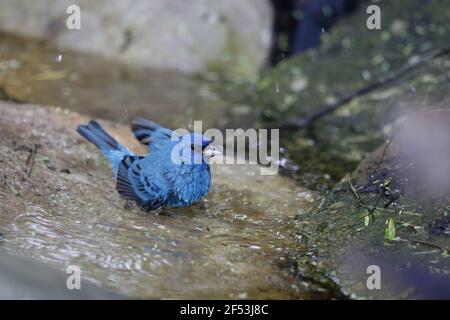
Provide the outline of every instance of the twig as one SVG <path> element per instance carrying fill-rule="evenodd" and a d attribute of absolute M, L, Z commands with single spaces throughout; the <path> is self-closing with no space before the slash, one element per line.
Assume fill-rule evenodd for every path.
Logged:
<path fill-rule="evenodd" d="M 351 176 L 347 176 L 347 180 L 349 185 L 349 187 L 352 193 L 358 201 L 359 202 L 361 202 L 361 199 L 359 194 L 354 186 L 351 181 Z"/>
<path fill-rule="evenodd" d="M 399 213 L 399 211 L 384 208 L 380 207 L 375 207 L 367 205 L 361 202 L 362 203 L 358 203 L 358 206 L 365 208 L 369 210 L 370 210 L 374 209 L 374 211 L 376 210 L 381 211 L 393 213 Z M 401 211 L 401 214 L 403 214 L 415 216 L 419 216 L 422 214 L 416 213 L 418 212 L 406 211 Z M 364 215 L 363 217 L 365 217 Z"/>
<path fill-rule="evenodd" d="M 443 251 L 445 251 L 449 252 L 450 250 L 450 249 L 446 247 L 442 247 L 438 245 L 429 242 L 418 240 L 405 238 L 410 242 L 413 242 L 419 244 L 428 246 L 433 247 L 439 249 Z"/>
<path fill-rule="evenodd" d="M 39 145 L 38 144 L 34 144 L 32 148 L 30 148 L 28 157 L 26 161 L 27 171 L 27 175 L 28 177 L 31 175 L 35 162 L 35 158 L 37 151 L 37 150 L 39 147 Z"/>
<path fill-rule="evenodd" d="M 316 112 L 314 112 L 304 117 L 296 118 L 289 120 L 281 126 L 288 127 L 294 127 L 302 129 L 306 128 L 312 123 L 326 115 L 335 111 L 358 97 L 365 95 L 394 82 L 405 76 L 414 69 L 422 67 L 427 63 L 436 58 L 450 53 L 450 47 L 439 50 L 436 50 L 419 58 L 416 60 L 411 60 L 395 72 L 392 72 L 383 78 L 365 87 L 361 88 L 350 94 L 343 97 L 334 103 L 326 106 Z"/>

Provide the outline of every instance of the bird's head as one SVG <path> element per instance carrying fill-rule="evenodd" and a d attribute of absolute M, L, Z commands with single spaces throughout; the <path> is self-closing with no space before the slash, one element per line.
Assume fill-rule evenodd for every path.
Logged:
<path fill-rule="evenodd" d="M 214 146 L 212 139 L 199 133 L 194 132 L 186 135 L 182 137 L 182 151 L 183 157 L 190 157 L 191 161 L 190 163 L 195 164 L 209 163 L 209 160 L 213 157 L 222 153 L 217 146 Z"/>

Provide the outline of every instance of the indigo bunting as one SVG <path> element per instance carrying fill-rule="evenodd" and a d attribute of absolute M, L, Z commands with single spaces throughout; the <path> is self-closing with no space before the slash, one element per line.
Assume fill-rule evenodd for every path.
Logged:
<path fill-rule="evenodd" d="M 136 138 L 143 144 L 148 146 L 150 153 L 144 156 L 138 156 L 119 143 L 111 136 L 95 121 L 91 121 L 86 125 L 79 125 L 77 131 L 85 138 L 98 147 L 111 164 L 116 180 L 116 189 L 123 198 L 134 201 L 143 209 L 147 211 L 153 210 L 162 206 L 171 207 L 179 207 L 188 206 L 202 199 L 209 191 L 211 184 L 211 176 L 209 164 L 209 158 L 221 153 L 212 147 L 205 149 L 212 143 L 211 139 L 199 133 L 191 133 L 181 136 L 146 119 L 139 118 L 132 121 L 131 128 Z"/>

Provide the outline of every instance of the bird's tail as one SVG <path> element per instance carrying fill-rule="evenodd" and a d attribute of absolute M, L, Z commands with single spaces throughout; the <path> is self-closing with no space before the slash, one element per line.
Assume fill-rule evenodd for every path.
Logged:
<path fill-rule="evenodd" d="M 120 146 L 118 142 L 103 129 L 98 122 L 92 120 L 86 125 L 79 125 L 77 128 L 77 132 L 89 141 L 95 145 L 102 151 L 120 150 Z"/>
<path fill-rule="evenodd" d="M 121 161 L 126 155 L 134 155 L 132 152 L 120 144 L 110 135 L 102 128 L 98 122 L 92 120 L 86 125 L 79 125 L 77 128 L 77 132 L 100 149 L 102 152 L 110 161 L 112 165 L 114 173 L 117 175 L 118 168 Z"/>

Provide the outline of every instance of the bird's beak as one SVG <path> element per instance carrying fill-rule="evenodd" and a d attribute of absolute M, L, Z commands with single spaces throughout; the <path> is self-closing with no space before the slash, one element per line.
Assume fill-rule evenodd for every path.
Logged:
<path fill-rule="evenodd" d="M 211 145 L 205 149 L 203 153 L 205 157 L 206 157 L 210 158 L 215 156 L 222 155 L 222 152 L 218 147 Z"/>

